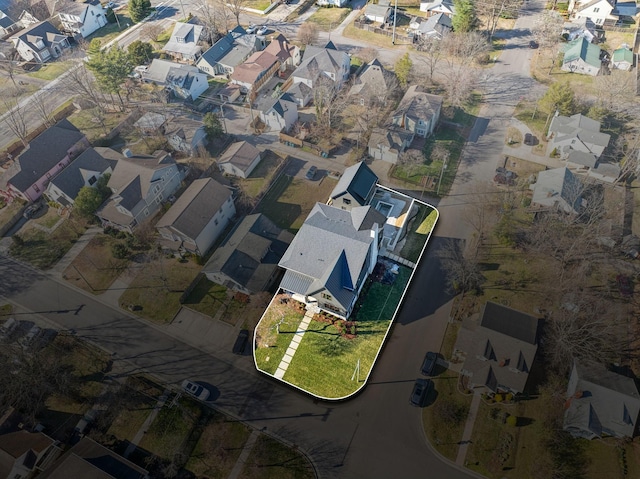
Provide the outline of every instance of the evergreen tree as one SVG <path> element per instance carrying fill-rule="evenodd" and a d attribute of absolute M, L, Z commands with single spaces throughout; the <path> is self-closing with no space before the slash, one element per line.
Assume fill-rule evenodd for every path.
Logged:
<path fill-rule="evenodd" d="M 409 53 L 405 53 L 405 55 L 398 59 L 395 65 L 394 70 L 400 84 L 405 89 L 409 80 L 409 76 L 413 65 L 412 61 L 409 56 Z"/>
<path fill-rule="evenodd" d="M 152 59 L 153 55 L 153 48 L 151 44 L 137 40 L 128 45 L 128 52 L 130 63 L 136 65 L 141 65 L 147 63 Z"/>
<path fill-rule="evenodd" d="M 556 82 L 551 85 L 543 97 L 539 101 L 539 108 L 549 114 L 554 114 L 557 110 L 560 115 L 570 115 L 574 113 L 575 107 L 575 95 L 571 87 L 568 82 Z"/>
<path fill-rule="evenodd" d="M 455 14 L 453 15 L 452 22 L 453 30 L 458 33 L 463 32 L 469 32 L 477 29 L 479 23 L 474 4 L 472 0 L 454 0 Z"/>
<path fill-rule="evenodd" d="M 129 0 L 128 8 L 131 19 L 136 23 L 142 21 L 151 11 L 151 4 L 150 0 Z"/>
<path fill-rule="evenodd" d="M 204 115 L 203 121 L 206 134 L 208 140 L 213 140 L 222 136 L 224 134 L 222 125 L 218 117 L 214 113 L 210 112 Z"/>

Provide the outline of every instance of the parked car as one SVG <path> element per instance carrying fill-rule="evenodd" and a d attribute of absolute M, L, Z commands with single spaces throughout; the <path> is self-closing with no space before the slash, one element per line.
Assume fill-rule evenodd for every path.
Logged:
<path fill-rule="evenodd" d="M 246 32 L 249 34 L 251 34 L 255 33 L 258 27 L 258 26 L 254 24 L 250 24 L 249 27 L 246 28 Z"/>
<path fill-rule="evenodd" d="M 20 341 L 20 343 L 23 349 L 29 349 L 39 336 L 41 332 L 41 328 L 34 325 L 28 332 Z"/>
<path fill-rule="evenodd" d="M 27 207 L 23 213 L 23 217 L 27 219 L 31 218 L 43 207 L 43 203 L 41 202 L 37 202 Z"/>
<path fill-rule="evenodd" d="M 421 370 L 423 375 L 427 376 L 431 376 L 435 368 L 437 360 L 437 354 L 434 352 L 427 352 Z"/>
<path fill-rule="evenodd" d="M 244 329 L 239 332 L 237 339 L 234 344 L 232 351 L 235 354 L 242 355 L 244 352 L 249 339 L 249 330 Z"/>
<path fill-rule="evenodd" d="M 98 413 L 95 409 L 89 409 L 85 414 L 78 422 L 74 428 L 76 433 L 81 435 L 86 433 L 91 424 L 94 422 L 97 417 Z"/>
<path fill-rule="evenodd" d="M 432 381 L 427 379 L 417 379 L 414 385 L 411 396 L 410 401 L 412 405 L 420 407 L 424 405 L 427 396 L 430 390 L 432 385 Z"/>
<path fill-rule="evenodd" d="M 313 180 L 315 177 L 317 171 L 317 167 L 314 165 L 312 165 L 309 169 L 306 174 L 306 178 L 310 180 Z"/>
<path fill-rule="evenodd" d="M 107 9 L 113 9 L 118 5 L 115 2 L 111 1 L 107 3 L 102 7 L 106 10 Z"/>
<path fill-rule="evenodd" d="M 189 380 L 182 381 L 182 389 L 188 394 L 200 400 L 205 401 L 210 397 L 210 391 L 201 385 L 196 383 Z"/>
<path fill-rule="evenodd" d="M 535 40 L 531 40 L 529 43 L 529 47 L 532 49 L 536 49 L 540 46 L 539 45 Z"/>
<path fill-rule="evenodd" d="M 256 33 L 259 35 L 264 35 L 268 32 L 268 28 L 265 24 L 258 29 Z"/>
<path fill-rule="evenodd" d="M 149 67 L 146 65 L 139 65 L 134 68 L 134 71 L 140 73 L 145 73 L 147 72 Z"/>

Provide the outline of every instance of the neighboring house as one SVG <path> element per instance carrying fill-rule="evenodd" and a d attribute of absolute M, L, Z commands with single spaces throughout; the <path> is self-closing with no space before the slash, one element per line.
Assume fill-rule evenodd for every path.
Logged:
<path fill-rule="evenodd" d="M 37 63 L 43 63 L 59 57 L 65 49 L 70 48 L 68 38 L 59 31 L 50 23 L 46 21 L 34 24 L 18 33 L 13 35 L 10 39 L 18 53 L 25 61 L 29 61 Z"/>
<path fill-rule="evenodd" d="M 58 16 L 62 25 L 62 29 L 74 35 L 79 35 L 83 38 L 85 38 L 104 26 L 108 23 L 106 16 L 106 11 L 102 6 L 99 0 L 84 0 L 86 1 L 61 2 L 58 8 Z"/>
<path fill-rule="evenodd" d="M 616 0 L 571 0 L 569 3 L 569 11 L 574 18 L 578 19 L 583 18 L 587 18 L 597 25 L 603 25 L 607 20 L 611 21 L 615 21 L 618 19 L 618 15 L 613 13 L 614 11 Z"/>
<path fill-rule="evenodd" d="M 149 476 L 147 471 L 85 436 L 77 443 L 67 451 L 50 467 L 43 473 L 38 476 L 39 479 L 65 479 L 69 478 L 102 479 L 118 478 L 135 479 L 147 479 Z"/>
<path fill-rule="evenodd" d="M 301 83 L 294 83 L 291 87 L 287 89 L 287 94 L 293 99 L 297 106 L 302 108 L 308 104 L 312 100 L 313 96 L 313 92 L 312 88 L 305 83 L 299 82 Z"/>
<path fill-rule="evenodd" d="M 455 8 L 453 0 L 435 0 L 437 1 L 420 2 L 420 11 L 427 12 L 428 16 L 435 15 L 441 13 L 451 18 L 452 18 L 455 13 Z"/>
<path fill-rule="evenodd" d="M 632 69 L 634 62 L 634 55 L 632 51 L 627 48 L 623 47 L 619 48 L 613 52 L 612 61 L 612 67 L 618 69 L 628 71 Z"/>
<path fill-rule="evenodd" d="M 47 468 L 62 452 L 53 439 L 40 432 L 34 433 L 23 430 L 0 435 L 0 478 L 15 479 L 25 479 L 30 478 Z M 38 477 L 43 477 L 41 473 Z"/>
<path fill-rule="evenodd" d="M 377 175 L 362 161 L 345 169 L 345 170 L 331 193 L 327 204 L 344 210 L 351 210 L 356 207 L 364 206 L 368 205 L 373 197 L 376 187 L 378 179 Z"/>
<path fill-rule="evenodd" d="M 289 131 L 293 124 L 298 121 L 298 111 L 296 102 L 289 93 L 285 93 L 281 97 L 273 99 L 271 101 L 261 104 L 260 119 L 270 128 L 274 131 Z"/>
<path fill-rule="evenodd" d="M 443 13 L 439 13 L 426 18 L 428 19 L 423 19 L 420 17 L 415 17 L 410 24 L 409 27 L 416 37 L 432 37 L 438 39 L 442 39 L 445 34 L 452 32 L 452 23 L 451 18 Z"/>
<path fill-rule="evenodd" d="M 567 41 L 572 41 L 581 37 L 585 38 L 587 41 L 592 42 L 600 36 L 595 24 L 589 18 L 577 18 L 579 19 L 574 19 L 570 22 L 565 22 L 563 26 L 562 35 L 566 35 Z"/>
<path fill-rule="evenodd" d="M 580 363 L 576 361 L 573 365 L 567 390 L 567 401 L 565 407 L 564 424 L 563 429 L 576 438 L 592 439 L 607 436 L 630 439 L 638 434 L 638 417 L 640 410 L 640 396 L 634 379 L 607 370 L 604 365 L 593 362 Z"/>
<path fill-rule="evenodd" d="M 0 38 L 4 38 L 8 36 L 21 29 L 21 25 L 16 22 L 2 11 L 0 9 Z"/>
<path fill-rule="evenodd" d="M 242 93 L 252 92 L 254 95 L 280 68 L 280 62 L 277 57 L 265 51 L 254 52 L 243 64 L 238 65 L 230 76 L 230 82 L 239 85 Z"/>
<path fill-rule="evenodd" d="M 163 245 L 169 243 L 170 248 L 177 251 L 184 250 L 197 254 L 201 256 L 205 255 L 236 213 L 233 197 L 231 190 L 211 178 L 196 179 L 182 194 L 156 224 L 156 228 L 164 240 Z"/>
<path fill-rule="evenodd" d="M 254 214 L 245 217 L 235 228 L 231 235 L 213 254 L 202 270 L 208 280 L 232 290 L 246 294 L 251 294 L 267 290 L 271 287 L 279 272 L 278 263 L 293 239 L 293 235 L 287 231 L 279 228 L 265 216 L 261 214 Z"/>
<path fill-rule="evenodd" d="M 580 210 L 582 201 L 581 196 L 583 189 L 580 179 L 573 174 L 567 167 L 562 167 L 539 172 L 537 182 L 531 186 L 533 193 L 531 204 L 532 208 L 557 209 L 569 214 L 577 214 Z"/>
<path fill-rule="evenodd" d="M 218 166 L 221 172 L 242 178 L 247 178 L 259 163 L 261 160 L 261 154 L 259 150 L 249 143 L 245 141 L 232 143 L 220 157 L 218 161 Z"/>
<path fill-rule="evenodd" d="M 117 162 L 112 159 L 104 158 L 99 151 L 101 149 L 88 148 L 52 179 L 44 191 L 44 195 L 51 200 L 63 206 L 72 206 L 78 193 L 82 187 L 91 187 L 95 186 L 99 178 L 105 174 L 111 174 Z"/>
<path fill-rule="evenodd" d="M 387 128 L 375 128 L 372 130 L 368 144 L 368 153 L 372 158 L 382 160 L 393 164 L 397 163 L 399 157 L 411 144 L 414 138 L 414 133 L 394 126 Z"/>
<path fill-rule="evenodd" d="M 301 61 L 301 53 L 300 48 L 294 45 L 290 44 L 286 38 L 282 34 L 278 34 L 276 37 L 272 38 L 270 42 L 264 51 L 273 55 L 281 62 L 281 71 L 284 71 L 288 68 L 292 69 L 299 65 Z"/>
<path fill-rule="evenodd" d="M 439 120 L 443 101 L 442 96 L 426 93 L 422 87 L 418 85 L 412 85 L 408 89 L 395 112 L 391 116 L 391 124 L 425 138 L 433 133 Z"/>
<path fill-rule="evenodd" d="M 183 116 L 179 116 L 171 119 L 166 122 L 163 127 L 165 137 L 170 145 L 176 150 L 190 156 L 196 156 L 205 149 L 208 142 L 206 132 L 202 121 L 193 119 Z"/>
<path fill-rule="evenodd" d="M 163 202 L 177 191 L 184 176 L 183 172 L 178 166 L 169 153 L 159 150 L 152 155 L 139 155 L 135 156 L 126 148 L 122 154 L 105 147 L 100 153 L 105 157 L 118 160 L 107 185 L 112 190 L 113 194 L 99 209 L 96 213 L 104 226 L 110 226 L 125 231 L 132 232 L 138 225 L 151 217 L 160 207 Z"/>
<path fill-rule="evenodd" d="M 526 388 L 528 377 L 538 349 L 539 319 L 535 317 L 497 303 L 487 302 L 478 321 L 464 320 L 454 347 L 454 357 L 463 361 L 461 374 L 467 376 L 470 388 L 477 388 L 497 393 L 504 392 L 515 394 L 523 393 Z"/>
<path fill-rule="evenodd" d="M 30 202 L 37 200 L 43 193 L 50 180 L 61 171 L 75 158 L 90 146 L 84 134 L 79 131 L 75 126 L 65 119 L 52 126 L 32 140 L 24 151 L 16 158 L 11 166 L 1 177 L 7 179 L 0 184 L 0 195 L 10 199 L 18 197 Z"/>
<path fill-rule="evenodd" d="M 367 4 L 364 11 L 364 15 L 366 19 L 372 22 L 381 23 L 388 23 L 392 10 L 389 4 L 381 1 L 381 2 L 377 4 L 371 3 Z"/>
<path fill-rule="evenodd" d="M 365 281 L 376 265 L 380 240 L 379 233 L 387 218 L 370 206 L 357 207 L 347 211 L 324 204 L 317 203 L 313 208 L 280 261 L 279 265 L 286 270 L 279 287 L 307 306 L 312 312 L 321 310 L 342 318 L 348 318 L 351 313 Z"/>
<path fill-rule="evenodd" d="M 588 176 L 607 183 L 613 183 L 619 178 L 621 173 L 621 169 L 619 165 L 610 163 L 604 163 L 598 162 L 595 167 L 596 168 L 591 168 L 588 172 Z"/>
<path fill-rule="evenodd" d="M 143 81 L 162 86 L 172 91 L 178 98 L 196 100 L 208 87 L 208 82 L 206 74 L 202 73 L 196 67 L 192 66 L 159 59 L 154 59 L 146 72 L 142 74 Z"/>
<path fill-rule="evenodd" d="M 176 22 L 173 31 L 169 40 L 162 49 L 162 51 L 177 60 L 190 61 L 195 61 L 201 56 L 202 48 L 199 44 L 200 39 L 202 35 L 204 27 L 199 25 L 195 25 L 190 23 Z"/>
<path fill-rule="evenodd" d="M 350 57 L 346 52 L 337 50 L 335 46 L 332 42 L 328 42 L 323 48 L 309 45 L 305 49 L 301 63 L 292 75 L 294 85 L 298 83 L 303 83 L 311 89 L 317 86 L 320 78 L 330 79 L 336 87 L 336 93 L 348 78 L 350 69 Z M 304 98 L 296 98 L 300 105 L 305 107 Z M 287 91 L 292 94 L 291 90 Z"/>
<path fill-rule="evenodd" d="M 213 76 L 219 75 L 224 76 L 231 75 L 236 67 L 241 64 L 255 52 L 265 49 L 266 45 L 266 41 L 264 37 L 253 34 L 247 34 L 245 30 L 241 26 L 237 26 L 226 35 L 218 40 L 213 46 L 203 53 L 196 63 L 196 67 L 207 74 Z"/>
<path fill-rule="evenodd" d="M 18 19 L 19 23 L 26 28 L 31 25 L 44 21 L 52 17 L 55 13 L 56 5 L 58 0 L 28 0 L 24 6 L 25 10 L 23 10 Z"/>
<path fill-rule="evenodd" d="M 385 69 L 376 58 L 363 67 L 362 71 L 355 80 L 349 92 L 349 96 L 355 101 L 364 106 L 369 106 L 382 103 L 386 101 L 392 91 L 397 89 L 398 83 L 394 73 Z"/>
<path fill-rule="evenodd" d="M 597 121 L 589 118 L 581 114 L 576 114 L 569 117 L 556 114 L 552 120 L 550 125 L 548 138 L 550 138 L 548 149 L 552 154 L 554 150 L 563 159 L 568 159 L 571 154 L 575 152 L 579 152 L 591 154 L 597 159 L 601 156 L 604 150 L 608 146 L 610 139 L 610 135 L 605 133 L 600 132 L 601 123 Z"/>
<path fill-rule="evenodd" d="M 325 6 L 342 7 L 346 6 L 348 4 L 349 0 L 318 0 L 315 5 L 321 6 Z"/>
<path fill-rule="evenodd" d="M 564 54 L 561 70 L 565 71 L 593 76 L 597 76 L 601 70 L 602 64 L 600 58 L 601 50 L 599 46 L 591 43 L 584 37 L 580 37 L 566 44 L 563 46 Z"/>
<path fill-rule="evenodd" d="M 165 129 L 165 125 L 167 121 L 167 116 L 156 112 L 147 112 L 136 121 L 133 126 L 138 129 L 143 135 L 151 135 L 164 134 Z"/>

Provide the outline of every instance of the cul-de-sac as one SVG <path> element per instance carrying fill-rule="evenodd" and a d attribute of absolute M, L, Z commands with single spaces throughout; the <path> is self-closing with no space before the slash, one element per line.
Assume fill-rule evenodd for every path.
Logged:
<path fill-rule="evenodd" d="M 640 3 L 628 0 L 0 0 L 0 479 L 377 479 L 421 477 L 440 479 L 620 479 L 640 477 L 640 308 L 634 286 L 640 283 Z"/>

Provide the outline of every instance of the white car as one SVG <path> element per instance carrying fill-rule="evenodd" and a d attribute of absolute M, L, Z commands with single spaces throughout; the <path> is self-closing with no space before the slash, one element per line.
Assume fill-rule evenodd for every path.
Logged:
<path fill-rule="evenodd" d="M 136 66 L 134 69 L 135 72 L 141 73 L 145 73 L 147 72 L 149 67 L 145 65 L 139 65 L 141 66 Z"/>
<path fill-rule="evenodd" d="M 258 29 L 256 33 L 259 35 L 265 35 L 268 31 L 268 27 L 264 25 Z"/>
<path fill-rule="evenodd" d="M 189 380 L 182 381 L 182 387 L 185 392 L 199 400 L 206 401 L 210 395 L 210 391 L 202 386 L 196 383 Z"/>
<path fill-rule="evenodd" d="M 250 24 L 249 27 L 246 28 L 246 33 L 249 34 L 253 34 L 256 30 L 258 28 L 257 25 L 253 24 Z"/>
<path fill-rule="evenodd" d="M 106 10 L 107 9 L 113 9 L 118 5 L 115 2 L 111 1 L 107 3 L 102 7 Z"/>

